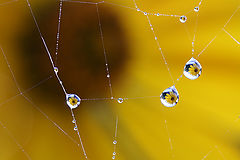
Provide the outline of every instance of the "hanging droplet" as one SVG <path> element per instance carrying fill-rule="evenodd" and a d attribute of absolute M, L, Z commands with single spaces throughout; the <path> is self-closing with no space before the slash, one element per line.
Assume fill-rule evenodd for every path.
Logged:
<path fill-rule="evenodd" d="M 170 87 L 164 90 L 160 96 L 160 99 L 163 105 L 167 107 L 172 107 L 176 105 L 178 103 L 179 99 L 179 95 L 177 90 L 176 90 L 175 86 L 171 86 L 173 87 Z"/>
<path fill-rule="evenodd" d="M 184 68 L 184 70 L 183 74 L 189 79 L 193 80 L 197 78 L 201 75 L 202 69 L 202 68 L 200 64 L 196 59 L 192 58 L 186 63 L 186 64 Z"/>
<path fill-rule="evenodd" d="M 107 78 L 110 78 L 110 74 L 107 74 Z"/>
<path fill-rule="evenodd" d="M 75 94 L 67 94 L 66 99 L 67 105 L 72 109 L 77 108 L 79 106 L 81 99 Z"/>
<path fill-rule="evenodd" d="M 113 155 L 116 155 L 116 152 L 113 152 Z"/>
<path fill-rule="evenodd" d="M 194 8 L 194 11 L 197 12 L 199 11 L 199 7 L 198 6 Z"/>
<path fill-rule="evenodd" d="M 181 16 L 180 18 L 180 22 L 183 23 L 185 23 L 187 21 L 187 17 L 185 16 Z"/>
<path fill-rule="evenodd" d="M 115 140 L 114 139 L 113 144 L 117 144 L 117 141 Z"/>
<path fill-rule="evenodd" d="M 75 126 L 74 129 L 76 132 L 78 130 L 77 126 Z"/>
<path fill-rule="evenodd" d="M 76 123 L 76 121 L 74 120 L 72 120 L 72 123 Z"/>
<path fill-rule="evenodd" d="M 58 68 L 56 67 L 54 67 L 54 72 L 57 73 L 58 73 Z"/>
<path fill-rule="evenodd" d="M 115 156 L 112 156 L 112 159 L 115 159 Z"/>
<path fill-rule="evenodd" d="M 122 99 L 124 98 L 118 98 L 117 102 L 121 104 L 121 102 L 122 104 L 124 100 Z"/>
<path fill-rule="evenodd" d="M 138 9 L 137 7 L 137 11 L 140 11 L 139 7 Z"/>

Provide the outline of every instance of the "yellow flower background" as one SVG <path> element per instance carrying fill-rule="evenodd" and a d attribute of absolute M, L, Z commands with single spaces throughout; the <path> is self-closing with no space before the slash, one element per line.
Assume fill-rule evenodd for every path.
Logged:
<path fill-rule="evenodd" d="M 239 0 L 203 0 L 198 13 L 198 21 L 196 30 L 195 53 L 200 53 L 216 34 L 216 39 L 210 44 L 197 60 L 201 63 L 204 71 L 198 79 L 190 80 L 184 77 L 175 85 L 180 95 L 180 99 L 177 105 L 171 108 L 164 107 L 160 101 L 160 92 L 173 85 L 145 15 L 134 10 L 108 4 L 99 4 L 99 9 L 103 32 L 106 52 L 109 63 L 114 100 L 82 101 L 78 108 L 74 109 L 79 130 L 89 159 L 94 160 L 104 160 L 111 159 L 113 150 L 113 142 L 116 113 L 119 117 L 116 160 L 166 160 L 170 159 L 183 160 L 196 160 L 207 159 L 212 160 L 221 159 L 236 160 L 240 159 L 239 151 L 240 139 L 239 103 L 240 75 L 240 46 L 221 29 L 240 4 Z M 0 126 L 0 159 L 23 160 L 27 158 L 11 137 L 16 139 L 33 160 L 59 160 L 84 159 L 81 149 L 47 119 L 36 107 L 40 108 L 47 116 L 55 122 L 74 139 L 78 142 L 78 138 L 72 122 L 71 112 L 65 101 L 65 97 L 51 67 L 48 57 L 40 38 L 26 2 L 21 0 L 7 5 L 0 6 L 0 43 L 7 57 L 17 81 L 22 91 L 32 89 L 23 94 L 36 105 L 33 105 L 22 96 L 13 97 L 19 93 L 1 51 L 0 54 L 0 120 L 12 134 Z M 57 62 L 58 72 L 69 94 L 76 93 L 81 99 L 110 97 L 103 52 L 98 24 L 96 5 L 82 4 L 63 2 L 62 19 L 60 34 L 59 55 Z M 200 1 L 192 0 L 174 0 L 170 1 L 156 0 L 136 0 L 138 7 L 145 11 L 187 16 L 187 23 L 181 23 L 177 17 L 149 16 L 174 79 L 178 78 L 183 72 L 185 63 L 192 57 L 192 42 L 196 21 L 197 13 L 192 10 Z M 59 3 L 55 1 L 43 0 L 30 0 L 38 23 L 51 53 L 55 57 L 58 10 Z M 225 29 L 240 41 L 240 8 L 229 22 Z M 134 3 L 130 0 L 105 0 L 114 3 L 134 7 Z M 122 104 L 116 103 L 118 97 L 125 98 Z M 52 75 L 52 77 L 35 87 L 33 86 Z M 151 97 L 135 99 L 133 98 L 150 96 Z"/>

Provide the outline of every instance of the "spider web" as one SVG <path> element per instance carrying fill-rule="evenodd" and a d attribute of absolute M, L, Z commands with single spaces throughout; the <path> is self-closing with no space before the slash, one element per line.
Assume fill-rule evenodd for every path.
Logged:
<path fill-rule="evenodd" d="M 12 61 L 9 62 L 8 53 L 1 45 L 1 51 L 3 55 L 3 59 L 6 63 L 11 75 L 17 90 L 15 95 L 2 101 L 0 105 L 1 106 L 17 100 L 17 98 L 21 97 L 26 100 L 28 104 L 34 108 L 54 126 L 58 130 L 68 138 L 72 143 L 76 145 L 81 149 L 77 151 L 83 154 L 84 159 L 88 159 L 88 150 L 85 149 L 85 146 L 88 141 L 83 142 L 81 134 L 82 131 L 77 124 L 78 121 L 75 115 L 75 110 L 70 109 L 69 113 L 77 128 L 77 136 L 78 140 L 74 138 L 64 129 L 56 121 L 51 119 L 39 106 L 35 104 L 33 100 L 29 97 L 28 92 L 42 85 L 54 77 L 55 77 L 62 90 L 64 97 L 70 92 L 64 85 L 64 81 L 62 81 L 60 74 L 64 75 L 59 67 L 59 73 L 54 71 L 54 67 L 58 67 L 58 62 L 63 59 L 58 58 L 61 53 L 60 47 L 61 35 L 61 26 L 65 23 L 61 20 L 64 13 L 64 5 L 68 3 L 72 3 L 75 5 L 85 5 L 85 7 L 94 6 L 97 14 L 97 24 L 104 57 L 105 74 L 109 96 L 107 97 L 85 98 L 78 94 L 81 98 L 81 104 L 96 102 L 102 105 L 102 101 L 106 101 L 118 103 L 119 97 L 114 95 L 114 86 L 112 83 L 111 65 L 109 65 L 108 57 L 111 53 L 108 52 L 105 43 L 103 25 L 101 19 L 101 7 L 103 6 L 120 8 L 132 11 L 129 13 L 135 12 L 141 16 L 145 17 L 148 28 L 152 35 L 152 39 L 151 44 L 156 43 L 153 46 L 159 51 L 155 52 L 161 56 L 161 62 L 165 67 L 167 72 L 163 72 L 167 81 L 165 87 L 166 89 L 172 85 L 176 85 L 182 81 L 182 74 L 178 75 L 171 70 L 174 65 L 170 65 L 168 58 L 172 56 L 171 54 L 166 54 L 161 42 L 162 41 L 160 32 L 153 21 L 156 23 L 156 18 L 162 17 L 171 18 L 175 21 L 179 21 L 179 18 L 184 14 L 167 14 L 149 11 L 145 11 L 141 6 L 141 2 L 135 1 L 129 2 L 133 7 L 128 6 L 116 3 L 102 1 L 98 2 L 75 1 L 65 0 L 59 2 L 56 39 L 55 52 L 50 52 L 47 42 L 39 24 L 36 15 L 35 10 L 32 9 L 31 2 L 26 0 L 32 18 L 38 33 L 40 35 L 41 41 L 47 54 L 52 70 L 51 74 L 30 87 L 26 89 L 22 89 L 15 72 L 15 67 L 12 67 Z M 189 16 L 195 20 L 193 27 L 193 33 L 190 33 L 191 29 L 188 28 L 187 23 L 189 19 L 187 21 L 184 25 L 186 32 L 191 42 L 191 48 L 192 56 L 196 57 L 197 59 L 201 57 L 218 37 L 219 35 L 223 33 L 235 43 L 239 45 L 239 42 L 236 37 L 232 35 L 230 30 L 227 27 L 232 19 L 239 10 L 239 6 L 236 6 L 235 9 L 220 28 L 203 47 L 198 47 L 202 45 L 195 45 L 198 39 L 198 35 L 197 35 L 199 19 L 201 14 L 201 8 L 205 1 L 200 1 L 194 5 L 200 7 L 199 12 L 195 13 L 192 8 L 183 15 Z M 112 159 L 122 159 L 118 149 L 119 142 L 118 131 L 118 127 L 119 119 L 117 110 L 114 125 L 112 155 Z M 165 138 L 167 135 L 170 157 L 167 158 L 174 158 L 178 152 L 174 144 L 172 137 L 173 132 L 169 128 L 168 121 L 164 118 L 161 129 L 165 128 L 166 132 Z M 0 124 L 9 136 L 16 144 L 16 145 L 23 153 L 27 159 L 33 159 L 30 152 L 24 149 L 25 148 L 23 144 L 19 142 L 15 136 L 1 120 Z M 159 95 L 149 96 L 145 96 L 144 93 L 142 97 L 134 96 L 121 97 L 124 103 L 128 103 L 130 107 L 131 101 L 135 102 L 137 100 L 145 99 L 153 101 L 153 99 L 159 98 Z M 208 158 L 214 151 L 218 153 L 218 157 L 225 159 L 225 157 L 217 145 L 215 145 L 205 154 L 203 154 L 202 159 Z M 12 1 L 7 1 L 0 4 L 1 7 L 17 2 L 17 0 Z M 147 157 L 153 160 L 155 156 L 145 156 L 143 159 Z M 192 57 L 189 53 L 189 58 L 185 58 L 185 62 Z M 133 128 L 129 128 L 130 131 L 134 130 Z M 195 14 L 195 18 L 190 15 Z M 163 87 L 159 92 L 165 89 Z M 123 109 L 127 109 L 125 106 Z"/>

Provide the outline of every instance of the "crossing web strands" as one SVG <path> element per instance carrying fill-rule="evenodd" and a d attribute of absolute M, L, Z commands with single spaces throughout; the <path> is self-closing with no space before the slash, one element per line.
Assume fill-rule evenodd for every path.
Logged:
<path fill-rule="evenodd" d="M 30 0 L 19 0 L 7 1 L 0 1 L 1 20 L 0 33 L 1 68 L 0 123 L 3 142 L 1 146 L 3 153 L 1 159 L 124 159 L 240 159 L 237 153 L 239 128 L 239 108 L 236 102 L 238 96 L 239 80 L 239 32 L 240 4 L 236 1 L 231 2 L 187 1 L 183 2 L 175 1 L 169 2 L 159 1 L 121 0 L 95 1 L 61 0 L 55 2 Z M 216 9 L 216 3 L 220 6 Z"/>

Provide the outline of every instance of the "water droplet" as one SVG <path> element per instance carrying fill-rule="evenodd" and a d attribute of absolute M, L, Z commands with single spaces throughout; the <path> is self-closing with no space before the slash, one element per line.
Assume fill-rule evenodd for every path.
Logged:
<path fill-rule="evenodd" d="M 163 105 L 167 107 L 172 107 L 176 105 L 178 103 L 179 99 L 179 95 L 177 90 L 176 90 L 175 86 L 171 86 L 173 87 L 170 87 L 164 90 L 160 96 L 160 99 Z"/>
<path fill-rule="evenodd" d="M 194 11 L 197 12 L 199 11 L 199 7 L 198 6 L 194 8 Z"/>
<path fill-rule="evenodd" d="M 111 75 L 107 74 L 107 78 L 111 77 L 109 76 Z"/>
<path fill-rule="evenodd" d="M 76 121 L 74 120 L 72 120 L 72 123 L 76 123 Z"/>
<path fill-rule="evenodd" d="M 139 7 L 138 9 L 137 7 L 137 11 L 140 11 Z"/>
<path fill-rule="evenodd" d="M 112 159 L 115 159 L 115 156 L 112 156 Z"/>
<path fill-rule="evenodd" d="M 114 98 L 115 97 L 111 97 L 112 101 Z"/>
<path fill-rule="evenodd" d="M 54 72 L 57 73 L 58 73 L 58 68 L 56 67 L 54 67 Z"/>
<path fill-rule="evenodd" d="M 159 12 L 158 14 L 157 12 L 157 16 L 160 16 Z"/>
<path fill-rule="evenodd" d="M 113 155 L 116 155 L 116 152 L 113 152 Z"/>
<path fill-rule="evenodd" d="M 74 129 L 76 132 L 78 130 L 77 126 L 75 126 Z"/>
<path fill-rule="evenodd" d="M 115 140 L 114 139 L 113 144 L 117 144 L 117 141 Z"/>
<path fill-rule="evenodd" d="M 124 100 L 122 99 L 124 98 L 118 98 L 117 102 L 121 104 L 121 102 L 122 104 Z"/>
<path fill-rule="evenodd" d="M 79 106 L 81 99 L 75 94 L 67 94 L 66 99 L 67 105 L 72 109 L 77 108 Z"/>
<path fill-rule="evenodd" d="M 183 23 L 185 23 L 187 21 L 187 17 L 185 16 L 181 16 L 180 18 L 180 22 Z"/>
<path fill-rule="evenodd" d="M 201 65 L 200 64 L 196 59 L 192 58 L 186 63 L 186 64 L 184 68 L 184 72 L 183 73 L 187 78 L 192 80 L 196 79 L 201 75 L 202 69 Z"/>
<path fill-rule="evenodd" d="M 147 15 L 149 13 L 145 12 L 144 11 L 144 15 Z"/>

